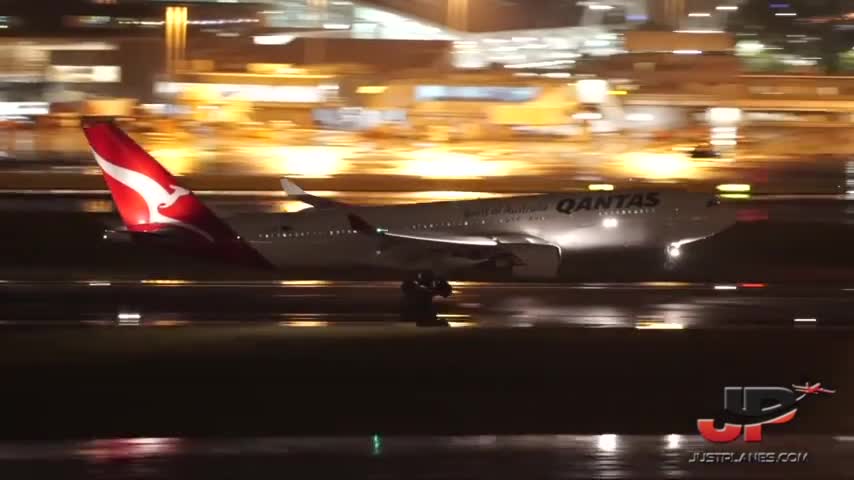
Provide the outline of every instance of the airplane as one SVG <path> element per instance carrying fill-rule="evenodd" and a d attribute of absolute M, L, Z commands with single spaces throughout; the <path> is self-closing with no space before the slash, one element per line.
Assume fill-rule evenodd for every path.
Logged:
<path fill-rule="evenodd" d="M 544 194 L 497 198 L 381 206 L 351 205 L 307 193 L 288 179 L 280 180 L 286 196 L 311 206 L 298 212 L 246 214 L 226 219 L 217 216 L 139 145 L 110 120 L 84 119 L 83 129 L 125 227 L 104 231 L 104 239 L 153 243 L 219 261 L 268 269 L 306 267 L 357 268 L 362 266 L 388 268 L 405 272 L 404 295 L 412 285 L 428 289 L 431 297 L 451 295 L 448 276 L 468 267 L 491 266 L 508 271 L 515 277 L 533 279 L 556 278 L 565 253 L 612 248 L 663 247 L 669 259 L 678 259 L 683 245 L 715 235 L 736 223 L 735 212 L 722 205 L 717 195 L 678 191 L 649 190 Z"/>

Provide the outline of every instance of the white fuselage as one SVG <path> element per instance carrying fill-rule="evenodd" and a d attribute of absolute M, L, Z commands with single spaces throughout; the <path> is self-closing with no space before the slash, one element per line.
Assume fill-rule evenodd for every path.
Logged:
<path fill-rule="evenodd" d="M 439 236 L 443 235 L 509 238 L 534 238 L 557 247 L 563 252 L 624 247 L 663 247 L 675 243 L 686 243 L 711 236 L 729 227 L 735 220 L 733 211 L 716 203 L 714 195 L 672 191 L 564 193 L 477 200 L 369 207 L 313 208 L 294 213 L 268 214 L 239 218 L 231 222 L 236 231 L 274 265 L 280 268 L 295 267 L 346 267 L 363 266 L 413 269 L 415 259 L 423 257 L 423 252 L 408 254 L 410 245 L 397 252 L 388 238 L 356 231 L 347 214 L 354 214 L 376 227 L 403 234 Z"/>

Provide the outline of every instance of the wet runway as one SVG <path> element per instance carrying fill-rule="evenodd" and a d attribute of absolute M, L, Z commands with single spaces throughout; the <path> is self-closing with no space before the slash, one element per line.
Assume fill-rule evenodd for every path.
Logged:
<path fill-rule="evenodd" d="M 711 329 L 768 328 L 789 330 L 807 328 L 854 329 L 854 285 L 779 285 L 759 283 L 723 283 L 653 282 L 627 283 L 528 283 L 454 282 L 455 295 L 437 301 L 438 317 L 455 327 L 551 327 L 664 329 Z M 393 328 L 408 324 L 400 316 L 400 290 L 397 282 L 300 280 L 266 281 L 123 280 L 35 281 L 0 279 L 0 321 L 5 325 L 133 325 L 150 326 L 274 324 L 286 327 L 382 326 Z"/>
<path fill-rule="evenodd" d="M 394 275 L 349 277 L 283 272 L 273 277 L 210 268 L 157 251 L 100 243 L 100 229 L 114 217 L 106 192 L 0 194 L 0 221 L 16 228 L 0 240 L 6 258 L 0 273 L 0 373 L 6 393 L 0 403 L 0 478 L 233 478 L 251 472 L 254 478 L 310 477 L 401 478 L 601 478 L 840 477 L 852 472 L 854 417 L 851 413 L 854 291 L 854 236 L 852 200 L 845 196 L 758 197 L 737 200 L 743 223 L 715 238 L 685 247 L 684 262 L 675 271 L 663 271 L 654 251 L 592 253 L 570 257 L 559 282 L 455 281 L 455 295 L 438 303 L 439 319 L 450 328 L 422 328 L 399 317 L 400 291 Z M 761 446 L 711 445 L 697 437 L 696 419 L 720 411 L 721 388 L 726 385 L 784 385 L 822 380 L 839 394 L 807 404 L 793 423 L 774 427 Z M 806 464 L 689 464 L 695 452 L 808 452 Z M 293 207 L 278 194 L 204 192 L 205 199 L 221 211 L 288 211 Z M 439 200 L 499 192 L 324 192 L 339 199 L 368 204 Z"/>
<path fill-rule="evenodd" d="M 257 438 L 215 439 L 151 438 L 105 439 L 44 444 L 0 444 L 0 474 L 7 478 L 106 479 L 213 479 L 243 477 L 252 471 L 252 478 L 279 478 L 293 476 L 312 478 L 410 478 L 423 479 L 492 478 L 509 479 L 532 478 L 685 478 L 823 478 L 844 476 L 854 470 L 854 444 L 849 437 L 777 437 L 759 447 L 740 444 L 730 447 L 713 446 L 698 437 L 673 434 L 659 436 L 595 435 L 551 435 L 411 437 L 374 434 L 354 437 Z M 699 454 L 726 451 L 736 455 L 753 452 L 783 453 L 785 458 L 806 458 L 800 463 L 698 463 Z"/>

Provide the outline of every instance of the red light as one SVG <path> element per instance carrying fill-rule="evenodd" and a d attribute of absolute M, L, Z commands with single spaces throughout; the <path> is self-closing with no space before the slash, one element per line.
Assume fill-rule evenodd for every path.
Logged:
<path fill-rule="evenodd" d="M 738 222 L 744 223 L 765 221 L 769 220 L 769 215 L 767 211 L 763 209 L 745 209 L 739 210 L 736 214 L 736 218 Z"/>
<path fill-rule="evenodd" d="M 764 288 L 768 285 L 764 283 L 743 283 L 739 285 L 743 288 Z"/>

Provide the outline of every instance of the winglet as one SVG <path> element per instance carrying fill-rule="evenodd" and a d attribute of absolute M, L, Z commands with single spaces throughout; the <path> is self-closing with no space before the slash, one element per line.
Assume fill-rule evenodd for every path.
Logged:
<path fill-rule="evenodd" d="M 293 182 L 285 178 L 281 178 L 280 180 L 283 191 L 285 192 L 287 196 L 305 203 L 311 205 L 316 208 L 332 208 L 345 206 L 345 204 L 321 197 L 319 197 L 309 194 Z"/>
<path fill-rule="evenodd" d="M 297 185 L 291 181 L 285 178 L 281 178 L 281 186 L 285 193 L 289 196 L 302 196 L 307 194 L 304 190 Z"/>

